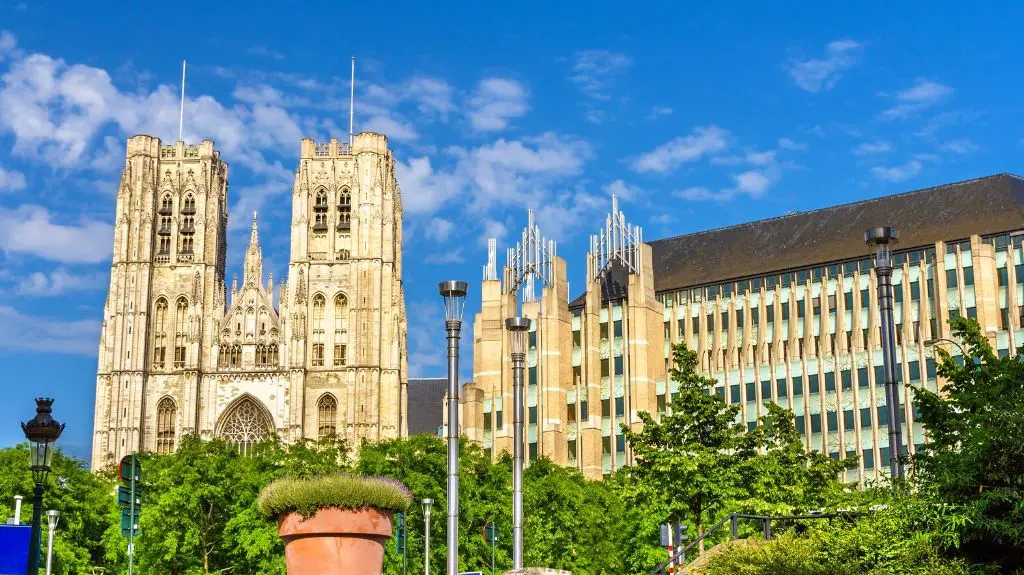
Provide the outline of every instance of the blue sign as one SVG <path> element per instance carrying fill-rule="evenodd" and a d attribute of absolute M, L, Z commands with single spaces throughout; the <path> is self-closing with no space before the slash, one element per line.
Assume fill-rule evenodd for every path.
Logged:
<path fill-rule="evenodd" d="M 28 557 L 31 535 L 31 526 L 0 525 L 0 575 L 24 575 L 28 568 Z"/>

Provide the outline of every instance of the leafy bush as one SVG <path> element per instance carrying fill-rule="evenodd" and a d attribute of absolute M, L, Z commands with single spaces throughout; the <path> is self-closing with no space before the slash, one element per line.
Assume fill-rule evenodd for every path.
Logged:
<path fill-rule="evenodd" d="M 746 545 L 737 545 L 724 552 L 711 557 L 702 571 L 704 575 L 824 575 L 832 573 L 822 562 L 817 540 L 796 538 L 790 535 L 784 535 L 770 541 Z"/>
<path fill-rule="evenodd" d="M 260 512 L 269 517 L 295 511 L 306 517 L 311 516 L 321 509 L 334 507 L 348 509 L 372 508 L 399 512 L 407 510 L 412 501 L 412 495 L 404 485 L 396 480 L 384 477 L 369 477 L 351 474 L 335 474 L 308 478 L 287 478 L 276 480 L 261 491 L 258 501 Z"/>

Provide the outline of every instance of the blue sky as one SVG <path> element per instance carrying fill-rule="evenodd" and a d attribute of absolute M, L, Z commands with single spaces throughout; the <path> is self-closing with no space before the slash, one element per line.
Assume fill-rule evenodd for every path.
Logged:
<path fill-rule="evenodd" d="M 588 234 L 595 232 L 616 191 L 629 220 L 642 226 L 648 240 L 1006 171 L 1019 173 L 1022 145 L 1021 7 L 1007 3 L 973 11 L 955 3 L 736 3 L 729 7 L 597 2 L 519 4 L 499 11 L 478 3 L 319 3 L 288 11 L 232 2 L 199 5 L 107 8 L 100 4 L 11 1 L 0 6 L 0 329 L 0 352 L 5 366 L 0 407 L 0 446 L 21 441 L 17 421 L 31 417 L 35 395 L 54 395 L 56 416 L 69 424 L 62 445 L 82 457 L 89 453 L 98 335 L 111 255 L 111 225 L 125 136 L 140 132 L 176 138 L 181 59 L 189 60 L 185 124 L 186 141 L 212 138 L 231 165 L 229 275 L 240 272 L 249 212 L 259 209 L 266 268 L 282 279 L 288 262 L 289 193 L 300 137 L 344 137 L 347 128 L 349 57 L 357 56 L 356 128 L 386 132 L 396 153 L 405 209 L 405 267 L 412 376 L 438 376 L 444 371 L 438 279 L 459 278 L 472 282 L 466 320 L 479 308 L 478 286 L 490 236 L 503 247 L 518 238 L 529 205 L 535 207 L 542 233 L 557 240 L 574 285 L 582 285 Z M 472 333 L 465 331 L 463 373 L 470 373 Z"/>

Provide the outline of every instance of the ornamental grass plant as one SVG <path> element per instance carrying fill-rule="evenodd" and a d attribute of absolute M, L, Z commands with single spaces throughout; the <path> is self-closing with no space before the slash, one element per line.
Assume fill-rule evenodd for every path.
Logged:
<path fill-rule="evenodd" d="M 310 517 L 320 510 L 328 508 L 355 509 L 372 508 L 385 511 L 402 512 L 407 510 L 412 501 L 412 494 L 404 484 L 391 478 L 376 476 L 364 476 L 352 474 L 334 474 L 303 478 L 285 478 L 274 481 L 261 491 L 258 501 L 260 512 L 269 517 L 274 517 L 295 511 L 304 517 Z"/>

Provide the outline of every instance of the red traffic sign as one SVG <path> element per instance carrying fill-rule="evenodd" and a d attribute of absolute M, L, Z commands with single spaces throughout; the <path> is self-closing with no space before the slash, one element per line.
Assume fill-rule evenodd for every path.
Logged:
<path fill-rule="evenodd" d="M 133 480 L 137 482 L 141 481 L 141 466 L 136 455 L 132 454 L 124 457 L 119 464 L 118 471 L 118 475 L 121 481 L 130 484 Z"/>

